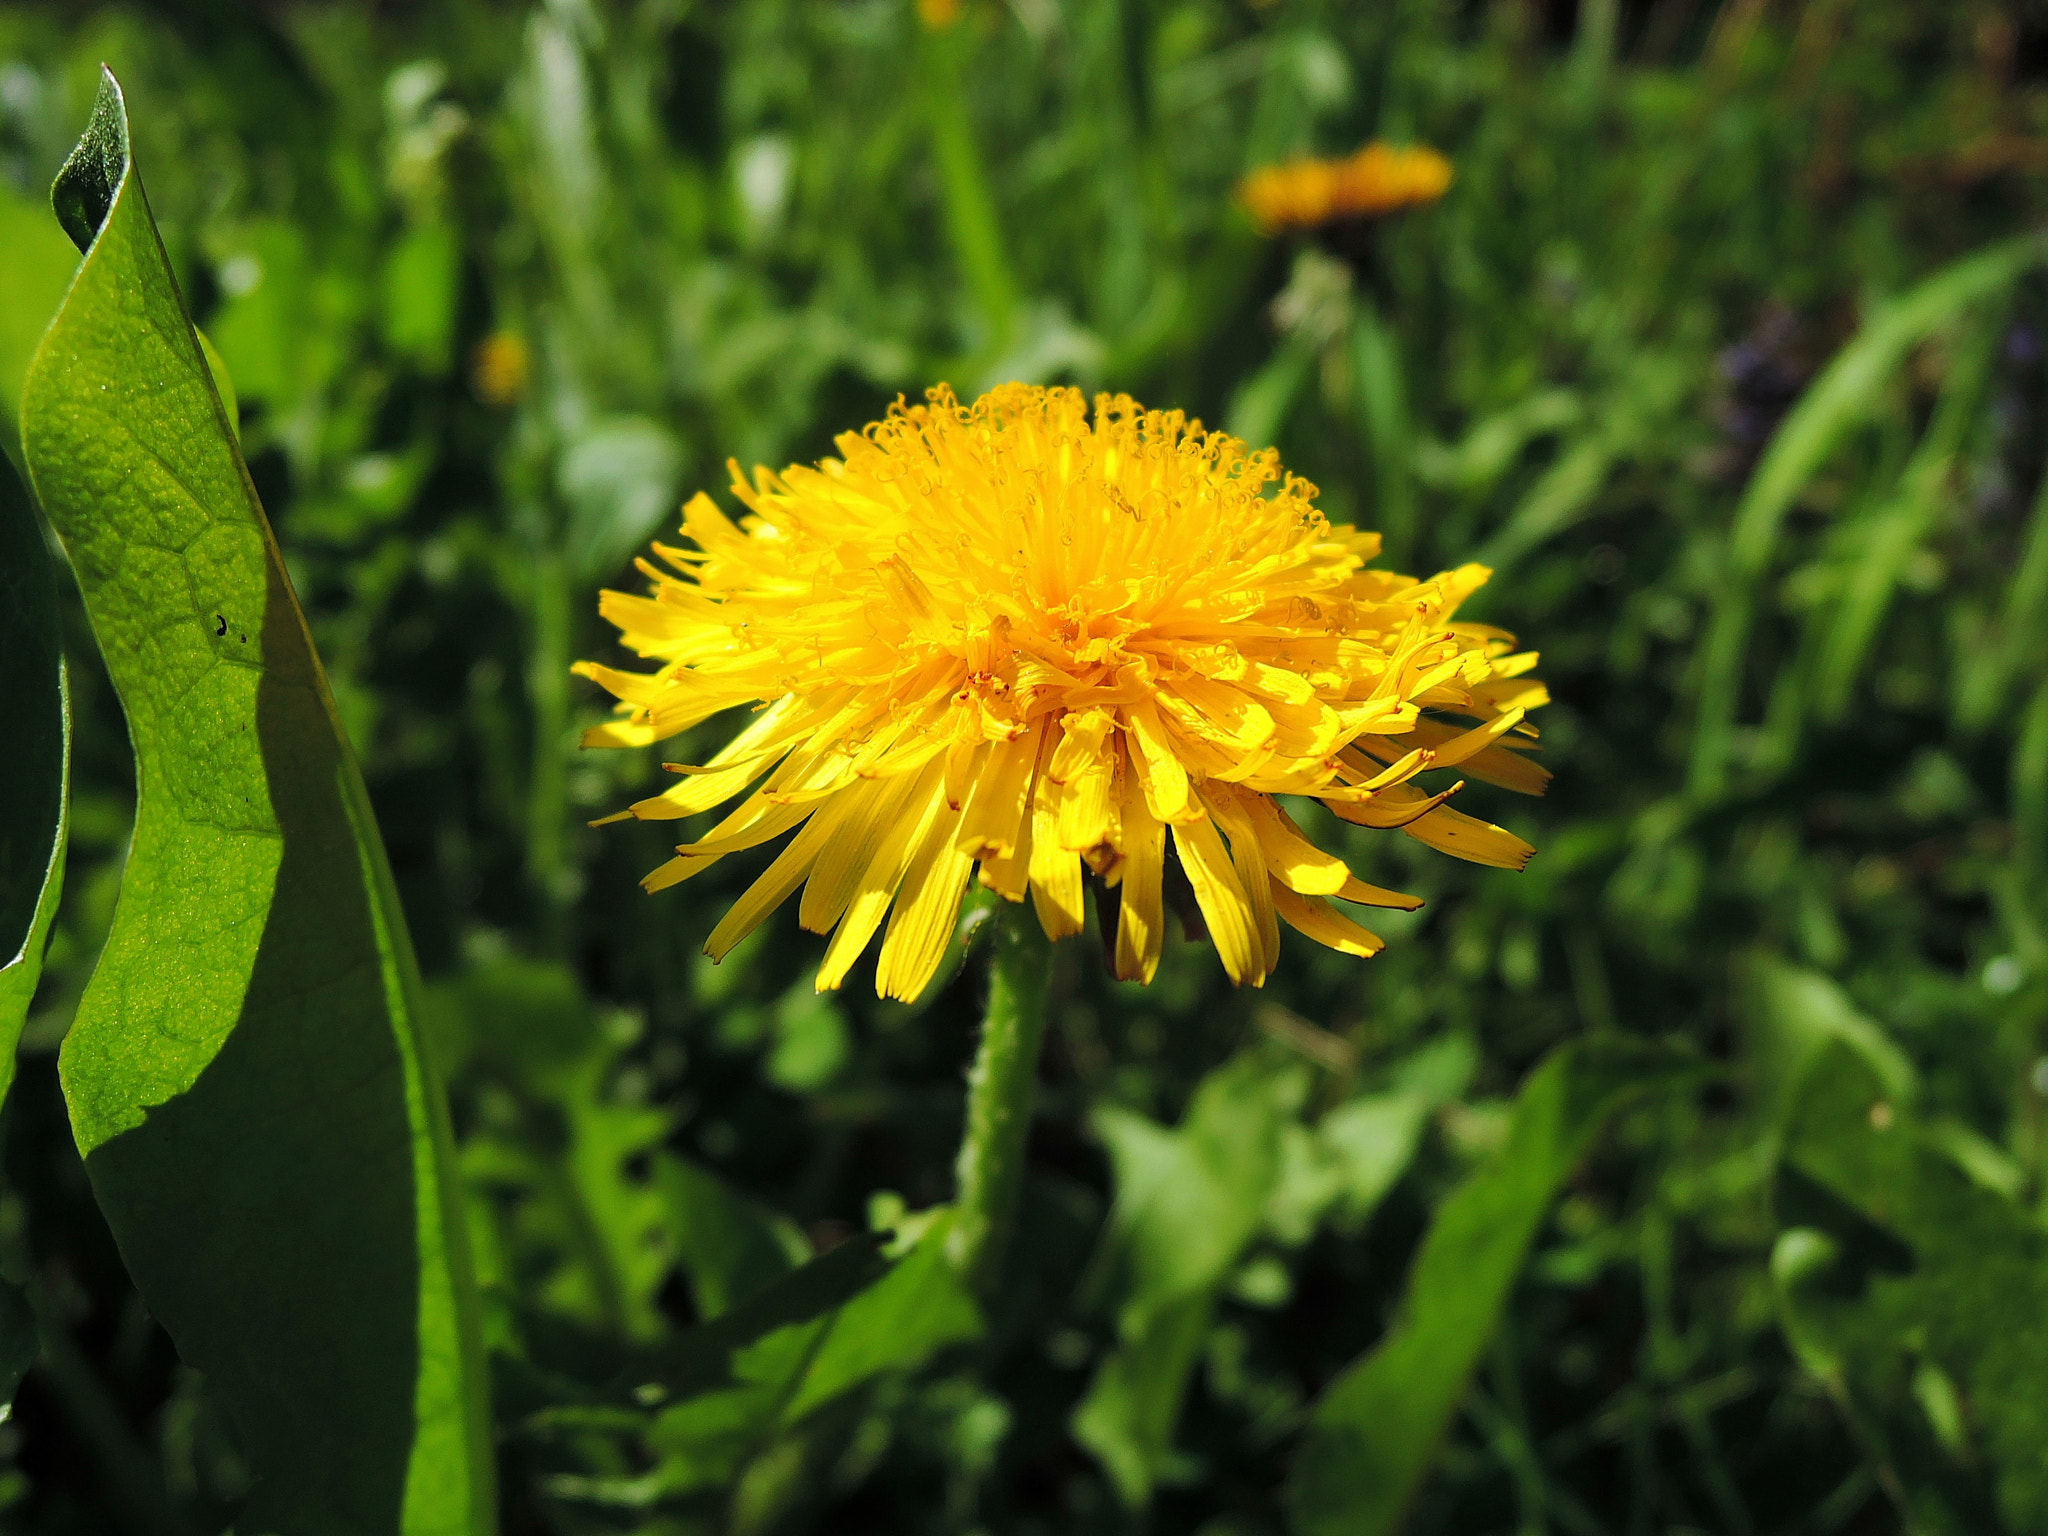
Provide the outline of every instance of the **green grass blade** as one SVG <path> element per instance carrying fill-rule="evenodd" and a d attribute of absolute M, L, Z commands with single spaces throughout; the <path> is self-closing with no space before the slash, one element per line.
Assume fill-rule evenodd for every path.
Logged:
<path fill-rule="evenodd" d="M 2023 889 L 2032 893 L 2035 904 L 2048 911 L 2048 902 L 2039 894 L 2048 878 L 2048 678 L 2044 678 L 2021 716 L 2010 772 L 2013 815 L 2014 859 Z"/>
<path fill-rule="evenodd" d="M 1010 346 L 1015 330 L 1018 290 L 1010 265 L 991 182 L 977 142 L 965 86 L 962 29 L 922 29 L 921 45 L 925 61 L 927 107 L 947 230 L 984 332 L 977 340 L 976 356 L 983 365 L 996 360 Z"/>
<path fill-rule="evenodd" d="M 494 1493 L 478 1327 L 440 1087 L 418 1039 L 416 969 L 370 807 L 307 630 L 175 284 L 129 152 L 125 106 L 109 74 L 84 139 L 59 178 L 52 201 L 86 258 L 27 376 L 22 434 L 37 493 L 67 549 L 135 745 L 139 794 L 132 847 L 114 925 L 60 1057 L 62 1084 L 95 1193 L 150 1309 L 238 1423 L 257 1483 L 239 1522 L 244 1530 L 475 1533 L 491 1530 Z"/>
<path fill-rule="evenodd" d="M 1567 1047 L 1555 1053 L 1525 1082 L 1504 1147 L 1442 1204 L 1409 1277 L 1403 1319 L 1384 1341 L 1338 1376 L 1315 1407 L 1287 1488 L 1292 1528 L 1300 1536 L 1380 1536 L 1397 1530 L 1433 1462 L 1553 1198 L 1612 1113 L 1628 1098 L 1651 1087 L 1668 1065 L 1661 1055 L 1647 1062 L 1641 1053 Z"/>
<path fill-rule="evenodd" d="M 2048 474 L 2044 474 L 2037 489 L 2021 553 L 2005 600 L 2003 614 L 1993 644 L 1979 648 L 1961 658 L 1957 722 L 1967 732 L 1984 730 L 2010 700 L 2011 691 L 2048 652 Z"/>
<path fill-rule="evenodd" d="M 1862 671 L 1909 560 L 1932 529 L 1954 475 L 1956 462 L 1979 412 L 2000 326 L 1980 323 L 1946 382 L 1938 412 L 1894 490 L 1857 528 L 1857 550 L 1820 651 L 1814 695 L 1821 718 L 1838 723 L 1848 711 L 1855 682 Z"/>
<path fill-rule="evenodd" d="M 1377 493 L 1373 522 L 1396 561 L 1404 560 L 1415 536 L 1416 506 L 1410 459 L 1413 432 L 1399 341 L 1368 298 L 1360 298 L 1354 324 L 1352 347 L 1360 423 L 1371 458 Z"/>
<path fill-rule="evenodd" d="M 1846 434 L 1868 414 L 1884 387 L 1914 346 L 1966 309 L 2013 282 L 2025 269 L 2048 258 L 2048 236 L 2030 235 L 1996 245 L 1941 270 L 1885 309 L 1827 366 L 1778 430 L 1736 508 L 1724 579 L 1704 644 L 1699 711 L 1688 786 L 1695 799 L 1712 800 L 1722 791 L 1732 745 L 1756 585 L 1771 563 L 1785 515 Z"/>
<path fill-rule="evenodd" d="M 1237 388 L 1226 411 L 1223 429 L 1256 450 L 1273 446 L 1316 362 L 1315 349 L 1298 337 L 1284 342 L 1267 362 Z"/>
<path fill-rule="evenodd" d="M 17 1043 L 41 973 L 44 951 L 62 883 L 67 842 L 70 718 L 54 578 L 36 515 L 11 469 L 0 465 L 0 719 L 8 722 L 9 750 L 0 754 L 0 1100 L 12 1083 Z"/>
<path fill-rule="evenodd" d="M 1614 446 L 1605 434 L 1594 432 L 1571 446 L 1540 476 L 1497 533 L 1481 549 L 1474 559 L 1499 573 L 1511 567 L 1544 542 L 1577 522 L 1592 508 L 1613 469 L 1616 455 Z"/>

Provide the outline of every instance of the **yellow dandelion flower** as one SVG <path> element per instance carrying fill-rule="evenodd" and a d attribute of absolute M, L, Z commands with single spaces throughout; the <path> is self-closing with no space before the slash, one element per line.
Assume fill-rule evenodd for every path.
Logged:
<path fill-rule="evenodd" d="M 1437 200 L 1448 189 L 1454 174 L 1451 162 L 1436 150 L 1423 146 L 1396 147 L 1378 140 L 1340 160 L 1304 159 L 1258 168 L 1241 181 L 1237 194 L 1264 232 L 1272 233 L 1291 228 L 1312 228 L 1343 219 L 1376 217 Z"/>
<path fill-rule="evenodd" d="M 958 18 L 961 10 L 961 0 L 917 0 L 916 8 L 920 21 L 926 26 L 934 30 L 944 30 L 950 28 Z"/>
<path fill-rule="evenodd" d="M 1316 488 L 1234 438 L 1116 395 L 1088 404 L 1077 390 L 1006 385 L 963 407 L 946 387 L 837 442 L 841 457 L 733 482 L 747 513 L 736 523 L 701 493 L 683 509 L 689 548 L 656 547 L 648 595 L 605 592 L 600 609 L 654 673 L 578 664 L 620 700 L 617 719 L 588 733 L 585 745 L 649 745 L 736 707 L 756 713 L 720 752 L 620 817 L 682 818 L 752 794 L 643 882 L 655 891 L 699 875 L 722 857 L 794 834 L 709 937 L 716 960 L 801 887 L 800 924 L 832 938 L 817 984 L 836 988 L 884 923 L 877 992 L 914 999 L 937 970 L 970 877 L 1015 903 L 1028 895 L 1051 938 L 1081 931 L 1085 871 L 1098 880 L 1120 977 L 1150 980 L 1164 937 L 1163 884 L 1178 863 L 1232 980 L 1259 985 L 1277 964 L 1280 921 L 1337 950 L 1368 957 L 1383 944 L 1332 902 L 1414 908 L 1420 901 L 1369 885 L 1309 840 L 1276 796 L 1318 799 L 1347 822 L 1392 829 L 1478 863 L 1520 869 L 1532 849 L 1502 829 L 1460 814 L 1410 782 L 1423 768 L 1456 766 L 1509 787 L 1539 793 L 1547 775 L 1525 757 L 1525 714 L 1547 697 L 1508 635 L 1452 617 L 1489 573 L 1472 564 L 1425 581 L 1369 568 L 1379 536 L 1333 525 L 1313 506 Z"/>
<path fill-rule="evenodd" d="M 515 404 L 524 396 L 530 380 L 531 361 L 527 345 L 521 337 L 511 332 L 499 331 L 486 336 L 476 347 L 472 363 L 472 386 L 478 398 L 487 404 L 500 409 Z"/>

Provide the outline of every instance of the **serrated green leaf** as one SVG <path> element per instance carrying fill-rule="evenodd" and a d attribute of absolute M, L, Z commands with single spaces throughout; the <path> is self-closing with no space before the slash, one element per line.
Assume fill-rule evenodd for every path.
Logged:
<path fill-rule="evenodd" d="M 1789 1128 L 1778 1205 L 1781 1216 L 1814 1236 L 1781 1240 L 1773 1267 L 1789 1337 L 1806 1367 L 1829 1382 L 1885 1443 L 1887 1455 L 1907 1463 L 1905 1483 L 1969 1517 L 1971 1447 L 1988 1453 L 1998 1513 L 2012 1532 L 2048 1529 L 2048 1409 L 2039 1386 L 2048 1375 L 2048 1230 L 2007 1197 L 1974 1181 L 1954 1160 L 1943 1134 L 1893 1099 L 1890 1086 L 1846 1042 L 1829 1045 L 1806 1076 Z M 1990 1522 L 1980 1513 L 1967 1528 L 1984 1529 Z"/>
<path fill-rule="evenodd" d="M 843 1306 L 781 1414 L 781 1424 L 791 1426 L 856 1386 L 889 1372 L 913 1369 L 944 1347 L 978 1338 L 983 1328 L 982 1314 L 945 1253 L 946 1216 L 926 1226 L 915 1246 L 882 1279 Z"/>
<path fill-rule="evenodd" d="M 67 842 L 70 719 L 54 579 L 38 520 L 11 468 L 0 464 L 0 718 L 8 721 L 10 749 L 0 756 L 0 1100 L 13 1081 L 16 1046 L 41 973 L 45 947 L 61 889 Z"/>
<path fill-rule="evenodd" d="M 679 1260 L 690 1281 L 698 1315 L 712 1320 L 790 1273 L 810 1248 L 788 1219 L 751 1200 L 697 1164 L 679 1157 L 665 1156 L 656 1160 L 654 1183 L 666 1204 Z"/>
<path fill-rule="evenodd" d="M 478 1217 L 495 1229 L 508 1266 L 550 1312 L 622 1338 L 652 1340 L 663 1330 L 655 1300 L 671 1262 L 667 1201 L 637 1169 L 675 1129 L 673 1112 L 614 1094 L 621 1058 L 638 1033 L 634 1020 L 592 1008 L 571 972 L 561 965 L 507 958 L 480 965 L 428 991 L 429 1028 L 451 1075 L 489 1086 L 494 1098 L 465 1139 L 460 1155 L 469 1186 L 479 1197 Z"/>
<path fill-rule="evenodd" d="M 418 1038 L 416 967 L 361 777 L 130 160 L 125 106 L 110 74 L 52 197 L 86 259 L 30 370 L 23 401 L 24 445 L 37 492 L 69 554 L 138 755 L 135 833 L 115 922 L 59 1061 L 72 1124 L 98 1199 L 150 1309 L 235 1418 L 258 1481 L 238 1525 L 252 1531 L 478 1533 L 491 1529 L 494 1491 L 478 1325 L 440 1086 Z"/>
<path fill-rule="evenodd" d="M 1504 1146 L 1441 1205 L 1409 1277 L 1402 1318 L 1387 1338 L 1338 1377 L 1320 1399 L 1292 1470 L 1287 1496 L 1292 1528 L 1304 1536 L 1373 1536 L 1397 1530 L 1434 1458 L 1552 1199 L 1611 1115 L 1631 1097 L 1647 1091 L 1668 1068 L 1667 1058 L 1634 1051 L 1568 1046 L 1552 1054 L 1523 1084 Z"/>
<path fill-rule="evenodd" d="M 1102 1364 L 1072 1419 L 1075 1437 L 1101 1460 L 1128 1506 L 1142 1506 L 1175 1460 L 1172 1438 L 1182 1399 L 1222 1286 L 1263 1223 L 1285 1163 L 1286 1131 L 1293 1126 L 1307 1087 L 1305 1066 L 1251 1049 L 1204 1077 L 1179 1128 L 1169 1130 L 1127 1110 L 1098 1109 L 1095 1123 L 1111 1153 L 1118 1193 L 1105 1253 L 1127 1281 L 1117 1317 L 1118 1346 Z"/>
<path fill-rule="evenodd" d="M 744 1466 L 829 1404 L 883 1374 L 913 1369 L 943 1347 L 980 1336 L 983 1317 L 945 1255 L 944 1238 L 950 1212 L 942 1210 L 906 1256 L 890 1263 L 879 1234 L 856 1238 L 813 1260 L 639 1364 L 613 1383 L 612 1394 L 624 1400 L 669 1399 L 648 1435 L 649 1444 L 662 1458 L 663 1488 L 677 1494 L 730 1485 Z"/>

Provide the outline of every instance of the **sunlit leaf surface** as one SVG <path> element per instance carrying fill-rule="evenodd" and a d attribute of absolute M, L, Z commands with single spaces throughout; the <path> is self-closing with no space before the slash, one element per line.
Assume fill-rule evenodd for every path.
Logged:
<path fill-rule="evenodd" d="M 135 744 L 140 800 L 117 920 L 63 1050 L 62 1075 L 74 1129 L 101 1205 L 152 1311 L 229 1406 L 257 1479 L 243 1519 L 250 1529 L 460 1533 L 490 1529 L 493 1490 L 482 1406 L 481 1360 L 438 1083 L 416 1037 L 414 965 L 360 776 L 131 163 L 124 103 L 108 74 L 87 132 L 59 180 L 53 201 L 86 260 L 32 367 L 24 395 L 24 440 L 36 490 L 67 549 Z"/>

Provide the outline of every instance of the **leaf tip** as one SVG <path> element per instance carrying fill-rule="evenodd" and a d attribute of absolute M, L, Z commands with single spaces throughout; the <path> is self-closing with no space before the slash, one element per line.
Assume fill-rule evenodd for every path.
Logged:
<path fill-rule="evenodd" d="M 110 68 L 102 62 L 99 91 L 84 133 L 61 167 L 51 189 L 51 204 L 58 220 L 81 253 L 88 251 L 110 212 L 130 165 L 129 128 L 122 89 Z"/>

